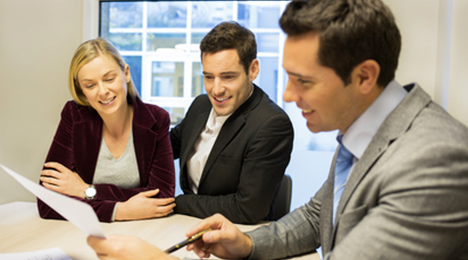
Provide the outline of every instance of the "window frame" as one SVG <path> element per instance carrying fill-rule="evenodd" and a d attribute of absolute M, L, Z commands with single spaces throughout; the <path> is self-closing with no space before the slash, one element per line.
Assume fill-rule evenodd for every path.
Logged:
<path fill-rule="evenodd" d="M 128 1 L 114 0 L 85 0 L 84 13 L 85 22 L 84 35 L 87 39 L 101 36 L 106 38 L 106 33 L 136 33 L 141 34 L 141 50 L 120 50 L 122 56 L 141 56 L 141 97 L 144 102 L 153 103 L 165 108 L 180 108 L 184 110 L 184 116 L 195 97 L 196 96 L 192 96 L 193 82 L 193 78 L 192 65 L 196 62 L 201 62 L 199 51 L 190 51 L 183 55 L 179 56 L 170 54 L 160 53 L 148 49 L 148 35 L 151 33 L 178 33 L 185 34 L 187 49 L 190 48 L 191 38 L 193 33 L 207 33 L 212 28 L 192 28 L 190 22 L 192 19 L 192 4 L 187 5 L 187 20 L 189 24 L 182 28 L 167 29 L 163 28 L 151 28 L 148 26 L 147 13 L 149 9 L 148 2 L 168 2 L 167 0 L 163 1 L 142 1 L 132 0 Z M 151 71 L 153 62 L 169 62 L 167 61 L 183 62 L 184 66 L 183 81 L 183 95 L 180 97 L 155 97 L 151 95 L 153 74 L 147 72 Z M 130 29 L 124 28 L 111 28 L 102 32 L 102 22 L 109 19 L 102 16 L 102 3 L 108 3 L 110 2 L 143 2 L 143 15 L 141 28 Z M 262 58 L 273 58 L 277 59 L 277 68 L 273 69 L 278 73 L 272 79 L 277 82 L 275 89 L 270 89 L 275 96 L 271 98 L 281 107 L 285 106 L 282 97 L 285 84 L 285 79 L 286 75 L 281 63 L 283 52 L 282 46 L 286 37 L 280 28 L 254 28 L 250 29 L 258 36 L 270 33 L 278 35 L 278 50 L 270 51 L 258 51 L 257 58 L 261 61 Z M 238 20 L 238 7 L 243 1 L 233 1 L 232 20 Z M 283 11 L 288 1 L 282 1 L 278 0 L 280 13 Z M 260 81 L 263 72 L 261 70 L 255 82 L 262 88 Z M 180 0 L 177 2 L 207 2 L 202 0 Z M 248 2 L 263 2 L 261 1 L 245 1 Z"/>

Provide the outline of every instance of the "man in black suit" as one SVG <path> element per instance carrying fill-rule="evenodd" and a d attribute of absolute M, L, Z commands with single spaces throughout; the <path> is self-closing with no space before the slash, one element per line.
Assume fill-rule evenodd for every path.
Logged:
<path fill-rule="evenodd" d="M 170 134 L 175 159 L 180 158 L 180 183 L 184 194 L 176 197 L 175 212 L 203 218 L 219 212 L 235 223 L 253 224 L 269 217 L 270 209 L 286 168 L 289 162 L 293 139 L 292 123 L 286 113 L 271 100 L 259 87 L 252 83 L 259 73 L 259 62 L 256 58 L 256 46 L 255 37 L 251 31 L 234 22 L 223 22 L 210 31 L 204 38 L 200 45 L 206 94 L 198 96 L 193 102 L 182 122 L 173 129 Z"/>

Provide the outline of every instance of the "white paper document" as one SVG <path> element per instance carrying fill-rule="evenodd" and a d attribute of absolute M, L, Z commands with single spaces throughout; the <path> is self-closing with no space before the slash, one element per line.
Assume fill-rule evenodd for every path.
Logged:
<path fill-rule="evenodd" d="M 92 207 L 85 203 L 50 190 L 38 184 L 33 182 L 8 168 L 0 164 L 0 167 L 8 174 L 16 180 L 23 186 L 41 200 L 60 214 L 66 219 L 75 225 L 80 229 L 89 235 L 105 238 L 104 233 L 97 217 Z"/>
<path fill-rule="evenodd" d="M 43 250 L 27 252 L 6 254 L 0 254 L 0 260 L 74 260 L 64 253 L 60 248 L 56 247 L 57 248 L 52 248 Z"/>

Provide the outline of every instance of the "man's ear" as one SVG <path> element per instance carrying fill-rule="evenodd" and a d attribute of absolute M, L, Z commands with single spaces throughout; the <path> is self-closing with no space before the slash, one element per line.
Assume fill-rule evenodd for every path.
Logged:
<path fill-rule="evenodd" d="M 380 65 L 374 60 L 369 59 L 364 61 L 356 66 L 353 70 L 353 80 L 358 84 L 360 92 L 363 94 L 367 94 L 371 92 L 373 88 L 377 86 L 377 82 L 380 74 Z"/>
<path fill-rule="evenodd" d="M 259 63 L 258 59 L 254 59 L 250 65 L 249 69 L 249 73 L 248 78 L 249 76 L 249 81 L 252 82 L 256 79 L 259 73 Z"/>

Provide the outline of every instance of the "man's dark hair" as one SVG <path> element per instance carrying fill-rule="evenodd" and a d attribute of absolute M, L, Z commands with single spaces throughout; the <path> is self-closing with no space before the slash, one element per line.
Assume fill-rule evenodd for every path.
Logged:
<path fill-rule="evenodd" d="M 285 33 L 292 36 L 304 34 L 313 31 L 319 33 L 319 39 L 318 62 L 322 65 L 333 69 L 346 85 L 350 80 L 350 74 L 355 66 L 366 60 L 375 60 L 380 66 L 380 73 L 377 84 L 384 87 L 394 79 L 401 47 L 401 36 L 393 15 L 388 7 L 379 0 L 294 0 L 289 3 L 280 20 L 280 26 Z"/>
<path fill-rule="evenodd" d="M 240 62 L 244 67 L 247 74 L 251 63 L 256 58 L 257 52 L 257 47 L 254 34 L 248 29 L 238 24 L 237 22 L 232 21 L 230 22 L 222 22 L 212 29 L 202 40 L 200 46 L 202 59 L 204 53 L 214 54 L 220 51 L 232 49 L 236 49 L 239 56 Z"/>

